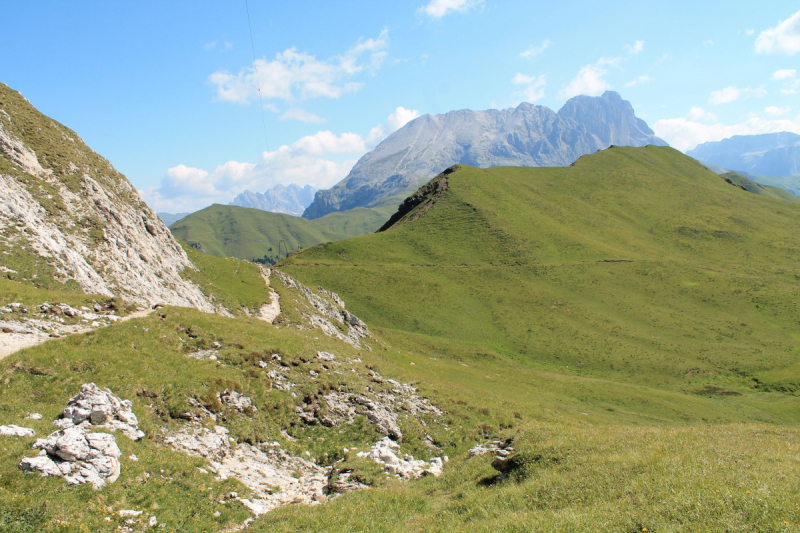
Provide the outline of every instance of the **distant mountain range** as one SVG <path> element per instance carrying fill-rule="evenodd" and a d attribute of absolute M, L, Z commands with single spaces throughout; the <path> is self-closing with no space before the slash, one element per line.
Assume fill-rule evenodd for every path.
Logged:
<path fill-rule="evenodd" d="M 169 226 L 187 216 L 192 214 L 188 212 L 180 213 L 174 213 L 160 212 L 156 215 L 168 226 Z"/>
<path fill-rule="evenodd" d="M 668 144 L 655 135 L 645 122 L 635 116 L 632 106 L 615 92 L 608 91 L 599 97 L 577 96 L 569 100 L 557 113 L 546 107 L 523 103 L 516 108 L 483 111 L 459 110 L 440 115 L 424 115 L 406 124 L 358 161 L 346 178 L 330 189 L 317 192 L 313 202 L 303 213 L 304 217 L 313 219 L 335 211 L 342 211 L 357 207 L 372 207 L 398 203 L 419 186 L 454 164 L 461 163 L 483 168 L 498 166 L 519 166 L 534 167 L 570 165 L 580 157 L 614 145 L 640 146 Z"/>
<path fill-rule="evenodd" d="M 278 184 L 263 193 L 257 193 L 246 191 L 236 196 L 229 205 L 233 205 L 298 216 L 302 215 L 304 211 L 312 202 L 317 189 L 309 185 L 302 187 L 295 184 L 286 185 Z"/>
<path fill-rule="evenodd" d="M 756 175 L 781 177 L 796 176 L 800 175 L 800 135 L 786 132 L 755 135 L 738 135 L 716 142 L 709 142 L 701 144 L 694 149 L 686 152 L 686 154 L 700 161 L 711 163 L 732 170 L 749 172 Z"/>

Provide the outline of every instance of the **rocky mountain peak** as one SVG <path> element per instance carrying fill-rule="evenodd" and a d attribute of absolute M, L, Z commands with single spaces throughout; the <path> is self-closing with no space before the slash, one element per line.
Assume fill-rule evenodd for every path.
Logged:
<path fill-rule="evenodd" d="M 424 115 L 406 124 L 359 160 L 345 179 L 330 189 L 317 192 L 314 201 L 302 215 L 307 218 L 318 218 L 328 213 L 359 207 L 372 207 L 402 198 L 453 164 L 466 164 L 483 168 L 495 166 L 567 166 L 582 156 L 615 145 L 632 146 L 665 145 L 642 120 L 637 118 L 631 105 L 616 92 L 608 91 L 599 97 L 577 96 L 569 100 L 557 113 L 546 107 L 521 102 L 516 108 L 479 111 L 464 109 L 437 115 Z"/>

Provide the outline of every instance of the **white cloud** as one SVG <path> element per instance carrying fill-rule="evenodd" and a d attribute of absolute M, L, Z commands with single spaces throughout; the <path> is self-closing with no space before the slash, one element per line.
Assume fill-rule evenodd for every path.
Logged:
<path fill-rule="evenodd" d="M 712 40 L 705 40 L 702 42 L 703 46 L 714 46 L 714 41 Z"/>
<path fill-rule="evenodd" d="M 238 194 L 246 190 L 261 192 L 279 183 L 287 185 L 291 183 L 302 185 L 309 184 L 318 188 L 330 187 L 345 177 L 361 155 L 397 129 L 419 115 L 419 111 L 398 107 L 387 119 L 386 123 L 373 128 L 366 140 L 356 133 L 344 133 L 338 136 L 329 131 L 320 131 L 313 135 L 302 137 L 290 145 L 284 145 L 274 151 L 263 152 L 257 163 L 231 161 L 219 166 L 211 172 L 181 164 L 168 169 L 158 188 L 153 187 L 141 192 L 148 203 L 157 211 L 176 212 L 194 211 L 214 203 L 227 204 Z"/>
<path fill-rule="evenodd" d="M 632 81 L 625 84 L 625 87 L 632 87 L 637 85 L 643 83 L 651 82 L 652 81 L 650 77 L 646 75 L 641 75 L 643 76 L 640 76 L 636 79 Z"/>
<path fill-rule="evenodd" d="M 717 91 L 712 91 L 708 102 L 714 105 L 719 105 L 729 103 L 745 97 L 757 97 L 759 98 L 765 96 L 768 92 L 762 87 L 740 89 L 734 86 L 730 86 Z"/>
<path fill-rule="evenodd" d="M 791 111 L 791 108 L 787 107 L 769 106 L 765 108 L 765 112 L 770 115 L 777 116 L 783 115 Z"/>
<path fill-rule="evenodd" d="M 637 40 L 634 45 L 626 45 L 625 47 L 630 55 L 637 55 L 643 51 L 644 47 L 645 41 L 641 40 Z"/>
<path fill-rule="evenodd" d="M 204 49 L 207 51 L 211 51 L 217 49 L 219 43 L 215 40 L 204 45 Z M 232 43 L 226 41 L 219 45 L 219 49 L 224 52 L 229 51 L 233 49 Z"/>
<path fill-rule="evenodd" d="M 739 99 L 741 92 L 736 86 L 730 86 L 718 91 L 712 91 L 711 96 L 709 99 L 709 103 L 716 105 L 733 102 Z"/>
<path fill-rule="evenodd" d="M 745 34 L 749 36 L 749 35 L 753 35 L 755 31 L 753 30 L 755 29 L 746 29 L 745 32 Z"/>
<path fill-rule="evenodd" d="M 779 53 L 783 54 L 792 55 L 800 51 L 800 11 L 785 20 L 780 22 L 776 27 L 765 30 L 760 33 L 755 42 L 754 46 L 756 53 L 765 54 L 775 54 Z"/>
<path fill-rule="evenodd" d="M 528 59 L 532 59 L 541 54 L 544 50 L 548 48 L 551 43 L 549 40 L 545 40 L 540 46 L 535 46 L 528 49 L 520 53 L 520 57 Z"/>
<path fill-rule="evenodd" d="M 576 76 L 568 85 L 561 90 L 560 96 L 564 98 L 570 98 L 574 96 L 584 94 L 584 95 L 595 96 L 611 88 L 610 84 L 602 77 L 608 72 L 596 65 L 587 65 L 582 67 Z"/>
<path fill-rule="evenodd" d="M 388 47 L 388 30 L 384 29 L 376 39 L 361 40 L 351 48 L 337 57 L 327 61 L 318 60 L 315 56 L 300 52 L 294 47 L 277 54 L 274 60 L 257 59 L 250 67 L 244 68 L 235 74 L 222 70 L 209 75 L 208 81 L 215 86 L 218 100 L 247 104 L 258 99 L 258 87 L 264 100 L 279 100 L 294 101 L 322 97 L 337 98 L 346 93 L 358 91 L 364 84 L 357 82 L 348 82 L 344 80 L 364 71 L 374 72 L 380 68 L 386 56 L 385 48 Z"/>
<path fill-rule="evenodd" d="M 371 149 L 378 145 L 378 144 L 392 133 L 399 129 L 412 120 L 420 116 L 417 110 L 407 109 L 401 106 L 396 108 L 395 112 L 389 115 L 385 124 L 375 126 L 370 132 L 365 141 L 366 148 Z"/>
<path fill-rule="evenodd" d="M 279 117 L 279 120 L 297 120 L 308 123 L 321 123 L 325 122 L 325 119 L 315 114 L 300 108 L 290 108 Z"/>
<path fill-rule="evenodd" d="M 527 85 L 518 95 L 522 97 L 525 102 L 533 103 L 545 97 L 544 88 L 546 84 L 546 76 L 542 74 L 538 76 L 531 76 L 520 73 L 517 73 L 511 80 L 512 84 Z"/>
<path fill-rule="evenodd" d="M 770 79 L 773 80 L 783 80 L 795 77 L 797 72 L 796 69 L 781 69 L 783 70 L 778 70 L 774 72 Z"/>
<path fill-rule="evenodd" d="M 453 12 L 458 12 L 463 13 L 483 3 L 483 0 L 432 0 L 427 4 L 419 8 L 418 12 L 423 13 L 434 18 L 441 18 Z"/>
<path fill-rule="evenodd" d="M 522 74 L 523 73 L 518 73 L 512 78 L 511 83 L 518 84 L 528 84 L 533 83 L 536 79 L 536 77 Z"/>
<path fill-rule="evenodd" d="M 787 131 L 800 134 L 800 115 L 795 120 L 785 119 L 764 119 L 757 116 L 752 116 L 742 123 L 729 125 L 716 122 L 711 123 L 701 122 L 692 117 L 692 111 L 686 118 L 661 119 L 652 126 L 655 133 L 676 148 L 683 151 L 689 150 L 704 142 L 718 141 L 736 135 L 749 135 Z"/>
<path fill-rule="evenodd" d="M 694 121 L 712 122 L 716 122 L 717 118 L 714 114 L 707 111 L 699 107 L 693 106 L 687 115 L 687 119 Z"/>

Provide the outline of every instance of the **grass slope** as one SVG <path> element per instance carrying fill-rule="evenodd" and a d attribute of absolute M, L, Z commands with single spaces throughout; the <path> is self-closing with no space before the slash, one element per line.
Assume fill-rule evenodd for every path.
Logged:
<path fill-rule="evenodd" d="M 781 187 L 767 185 L 763 185 L 737 172 L 727 172 L 720 176 L 730 184 L 737 186 L 749 192 L 787 201 L 795 203 L 800 203 L 800 197 Z"/>
<path fill-rule="evenodd" d="M 272 264 L 283 258 L 288 253 L 320 243 L 341 240 L 375 231 L 389 216 L 378 210 L 362 208 L 332 214 L 312 221 L 291 215 L 235 206 L 214 205 L 189 215 L 169 227 L 177 238 L 204 252 L 219 257 L 236 257 L 241 259 L 254 260 Z"/>
<path fill-rule="evenodd" d="M 281 266 L 304 283 L 327 286 L 343 295 L 355 313 L 377 327 L 439 339 L 455 339 L 472 343 L 536 369 L 702 394 L 724 394 L 748 403 L 753 391 L 774 390 L 796 391 L 800 385 L 800 326 L 797 322 L 800 206 L 734 188 L 697 162 L 669 148 L 615 148 L 589 156 L 566 168 L 464 168 L 448 176 L 449 189 L 417 220 L 399 223 L 387 231 L 346 241 L 317 246 L 287 259 Z"/>

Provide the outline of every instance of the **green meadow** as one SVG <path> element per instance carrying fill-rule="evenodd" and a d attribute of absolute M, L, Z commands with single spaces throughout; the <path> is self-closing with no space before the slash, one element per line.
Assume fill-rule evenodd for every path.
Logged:
<path fill-rule="evenodd" d="M 159 443 L 160 428 L 179 428 L 189 395 L 220 414 L 238 442 L 277 442 L 294 454 L 308 454 L 372 486 L 312 507 L 289 505 L 259 517 L 249 531 L 365 532 L 702 531 L 800 531 L 800 326 L 797 309 L 800 274 L 800 205 L 744 191 L 671 148 L 614 148 L 583 158 L 570 168 L 460 168 L 421 192 L 419 202 L 386 231 L 309 248 L 291 255 L 277 266 L 313 289 L 320 285 L 339 294 L 374 334 L 361 350 L 312 329 L 298 329 L 297 293 L 272 280 L 284 312 L 274 325 L 246 316 L 227 318 L 169 306 L 141 318 L 23 350 L 0 361 L 0 424 L 30 425 L 41 437 L 82 383 L 92 381 L 130 400 L 148 438 L 135 443 L 119 436 L 123 467 L 119 480 L 101 491 L 21 474 L 16 465 L 35 439 L 0 439 L 0 531 L 115 531 L 124 523 L 113 513 L 121 509 L 145 509 L 171 532 L 232 531 L 250 515 L 239 502 L 216 503 L 227 492 L 249 493 L 240 483 L 201 473 L 202 461 L 173 452 Z M 371 386 L 370 371 L 411 384 L 447 412 L 441 424 L 402 418 L 402 451 L 422 458 L 449 455 L 443 476 L 402 483 L 355 455 L 382 436 L 361 417 L 352 425 L 331 428 L 301 423 L 294 410 L 305 395 L 318 395 L 334 386 L 356 391 Z M 254 264 L 187 250 L 200 271 L 185 273 L 218 302 L 243 315 L 269 298 Z M 500 438 L 514 447 L 508 476 L 500 480 L 489 455 L 467 458 L 470 447 Z M 277 352 L 290 363 L 297 396 L 274 389 L 258 362 Z M 344 377 L 327 377 L 312 356 L 318 349 L 363 361 Z M 2 298 L 34 305 L 59 295 L 12 281 L 1 282 Z M 246 415 L 215 404 L 216 392 L 229 387 L 253 397 L 257 412 Z M 184 356 L 220 342 L 219 363 Z M 76 305 L 94 298 L 69 292 Z M 45 415 L 41 421 L 24 420 L 33 410 Z M 440 452 L 422 445 L 427 432 Z M 129 526 L 135 531 L 149 530 L 144 521 Z"/>

